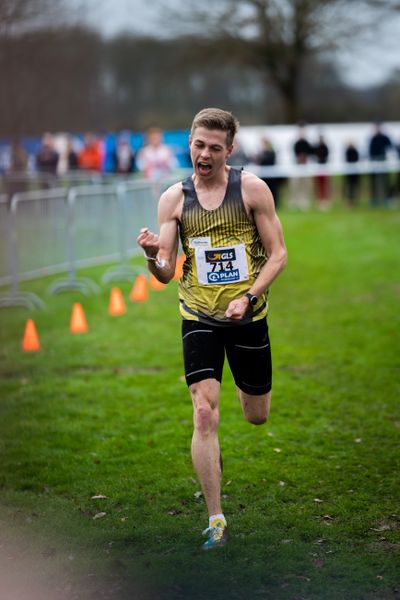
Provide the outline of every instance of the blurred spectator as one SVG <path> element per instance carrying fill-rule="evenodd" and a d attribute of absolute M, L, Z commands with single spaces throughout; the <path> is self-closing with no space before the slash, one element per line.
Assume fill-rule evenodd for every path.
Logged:
<path fill-rule="evenodd" d="M 369 142 L 369 157 L 371 161 L 380 162 L 386 161 L 388 150 L 392 147 L 392 143 L 390 139 L 383 131 L 381 123 L 377 123 L 375 127 L 375 131 Z M 388 173 L 371 173 L 370 180 L 371 187 L 370 194 L 371 204 L 374 206 L 387 203 L 389 199 L 389 178 Z"/>
<path fill-rule="evenodd" d="M 40 149 L 36 155 L 36 167 L 38 171 L 42 173 L 46 173 L 56 175 L 59 159 L 59 155 L 54 146 L 54 139 L 51 133 L 45 133 L 42 138 L 41 145 Z"/>
<path fill-rule="evenodd" d="M 136 165 L 135 154 L 130 144 L 129 137 L 126 135 L 121 135 L 118 140 L 117 144 L 112 156 L 113 164 L 113 172 L 120 174 L 127 174 L 132 173 L 136 170 Z"/>
<path fill-rule="evenodd" d="M 10 205 L 13 195 L 17 193 L 26 191 L 28 188 L 28 180 L 27 176 L 28 166 L 28 155 L 24 147 L 18 139 L 14 139 L 11 144 L 9 155 L 9 164 L 3 182 L 8 198 L 8 205 Z"/>
<path fill-rule="evenodd" d="M 263 137 L 261 141 L 262 141 L 262 149 L 256 158 L 256 163 L 261 166 L 274 166 L 276 163 L 276 152 L 271 142 L 267 137 Z M 269 187 L 274 198 L 275 205 L 276 209 L 279 205 L 280 184 L 282 183 L 282 179 L 278 177 L 272 176 L 263 176 L 261 173 L 261 178 Z"/>
<path fill-rule="evenodd" d="M 80 152 L 79 151 L 78 160 L 79 168 L 85 170 L 92 171 L 96 171 L 100 172 L 102 170 L 103 158 L 103 154 L 101 146 L 96 136 L 92 133 L 89 132 L 85 134 L 84 145 Z"/>
<path fill-rule="evenodd" d="M 171 173 L 172 170 L 178 166 L 176 159 L 170 147 L 162 142 L 162 132 L 159 128 L 153 127 L 148 130 L 145 146 L 139 152 L 137 158 L 137 167 L 145 174 L 146 178 L 153 182 L 157 181 Z"/>
<path fill-rule="evenodd" d="M 317 201 L 319 208 L 324 209 L 329 208 L 330 196 L 330 188 L 329 175 L 321 173 L 315 176 L 315 190 Z M 329 149 L 322 134 L 320 133 L 317 144 L 313 148 L 313 153 L 316 158 L 318 164 L 326 164 L 328 161 L 329 153 Z"/>
<path fill-rule="evenodd" d="M 293 149 L 297 165 L 298 164 L 306 164 L 309 158 L 313 152 L 313 148 L 309 141 L 307 140 L 304 127 L 303 125 L 300 125 L 298 131 L 298 136 L 296 141 L 294 144 Z"/>
<path fill-rule="evenodd" d="M 289 206 L 303 210 L 310 209 L 312 192 L 311 179 L 308 175 L 296 175 L 290 178 L 290 189 Z M 297 165 L 306 165 L 313 151 L 312 146 L 306 138 L 304 127 L 300 124 L 297 139 L 293 146 L 293 150 Z"/>
<path fill-rule="evenodd" d="M 18 139 L 14 139 L 11 145 L 10 152 L 10 172 L 26 172 L 28 167 L 28 155 L 25 149 Z"/>
<path fill-rule="evenodd" d="M 228 165 L 236 167 L 243 167 L 248 164 L 249 160 L 247 155 L 244 150 L 239 141 L 235 141 L 233 151 L 227 161 Z"/>
<path fill-rule="evenodd" d="M 354 206 L 358 200 L 359 193 L 360 179 L 360 175 L 357 173 L 349 173 L 345 174 L 344 181 L 344 196 L 349 206 Z M 358 162 L 360 157 L 358 149 L 351 140 L 347 145 L 345 151 L 345 159 L 346 163 L 350 165 Z"/>
<path fill-rule="evenodd" d="M 8 169 L 9 171 L 10 161 L 10 150 L 9 146 L 1 145 L 0 146 L 0 175 L 3 175 Z"/>
<path fill-rule="evenodd" d="M 79 159 L 77 151 L 75 149 L 73 138 L 68 135 L 66 148 L 67 158 L 67 167 L 68 171 L 73 171 L 79 169 Z"/>

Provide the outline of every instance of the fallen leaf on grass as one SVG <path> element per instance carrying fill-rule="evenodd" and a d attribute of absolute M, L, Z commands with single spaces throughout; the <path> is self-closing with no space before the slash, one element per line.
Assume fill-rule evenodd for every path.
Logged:
<path fill-rule="evenodd" d="M 93 516 L 93 520 L 101 519 L 101 518 L 105 517 L 107 513 L 105 512 L 100 512 L 98 513 Z"/>
<path fill-rule="evenodd" d="M 169 511 L 168 510 L 168 514 L 171 516 L 175 516 L 183 513 L 182 512 L 182 511 L 178 509 L 173 509 Z"/>
<path fill-rule="evenodd" d="M 387 531 L 389 530 L 396 531 L 400 529 L 400 524 L 396 521 L 383 521 L 376 527 L 370 529 L 373 531 L 378 532 Z"/>

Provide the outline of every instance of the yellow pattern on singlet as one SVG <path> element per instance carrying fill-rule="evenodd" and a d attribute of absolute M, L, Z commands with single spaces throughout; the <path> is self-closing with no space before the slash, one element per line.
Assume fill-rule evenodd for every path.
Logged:
<path fill-rule="evenodd" d="M 241 171 L 230 168 L 225 196 L 220 206 L 214 210 L 207 210 L 200 206 L 191 176 L 182 182 L 184 200 L 180 225 L 181 244 L 186 257 L 183 267 L 183 274 L 179 283 L 180 312 L 184 319 L 200 321 L 218 325 L 234 325 L 239 324 L 225 317 L 225 312 L 230 302 L 244 295 L 249 290 L 267 259 L 266 254 L 255 224 L 247 215 L 241 192 Z M 209 240 L 211 248 L 230 248 L 244 243 L 249 276 L 247 280 L 230 283 L 204 284 L 199 283 L 194 249 L 190 240 L 197 239 Z M 267 301 L 268 291 L 258 299 L 257 305 L 247 312 L 240 324 L 261 319 L 267 315 Z"/>

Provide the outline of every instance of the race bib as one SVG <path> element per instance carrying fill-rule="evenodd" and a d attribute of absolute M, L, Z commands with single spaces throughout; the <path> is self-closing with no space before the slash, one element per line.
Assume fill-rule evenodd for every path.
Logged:
<path fill-rule="evenodd" d="M 195 256 L 198 280 L 200 284 L 207 285 L 234 283 L 247 280 L 249 279 L 248 265 L 245 246 L 244 243 L 229 247 L 217 248 L 209 248 L 195 247 Z"/>

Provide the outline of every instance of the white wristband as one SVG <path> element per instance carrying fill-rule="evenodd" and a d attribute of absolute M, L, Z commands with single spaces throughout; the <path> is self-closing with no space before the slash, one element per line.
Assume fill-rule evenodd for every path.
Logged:
<path fill-rule="evenodd" d="M 147 261 L 157 262 L 157 257 L 152 257 L 147 255 L 145 251 L 144 254 L 144 255 Z"/>
<path fill-rule="evenodd" d="M 159 260 L 158 257 L 159 256 L 153 257 L 148 256 L 144 251 L 144 255 L 147 261 L 149 261 L 154 262 L 156 267 L 160 269 L 164 268 L 166 263 L 164 259 Z"/>

